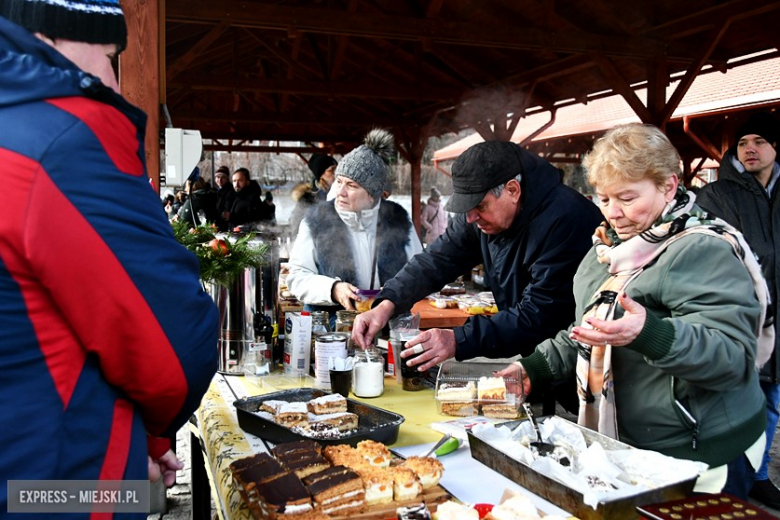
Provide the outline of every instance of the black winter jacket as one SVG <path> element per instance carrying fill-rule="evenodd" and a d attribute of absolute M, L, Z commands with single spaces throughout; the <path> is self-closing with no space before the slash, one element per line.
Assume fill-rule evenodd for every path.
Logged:
<path fill-rule="evenodd" d="M 559 170 L 540 158 L 526 152 L 522 154 L 524 170 L 521 195 L 522 209 L 509 229 L 497 235 L 484 235 L 475 225 L 467 223 L 465 213 L 452 219 L 445 233 L 422 253 L 417 255 L 391 280 L 386 283 L 377 300 L 388 299 L 395 304 L 397 313 L 408 311 L 414 303 L 480 263 L 484 263 L 486 280 L 491 288 L 500 312 L 491 317 L 473 316 L 463 325 L 454 329 L 457 344 L 456 359 L 463 360 L 479 356 L 496 358 L 530 354 L 537 344 L 569 326 L 573 320 L 575 307 L 572 280 L 581 260 L 592 245 L 591 236 L 601 220 L 601 214 L 595 205 L 577 192 L 561 183 Z"/>
<path fill-rule="evenodd" d="M 201 210 L 205 216 L 205 221 L 213 223 L 217 222 L 218 215 L 216 206 L 217 202 L 217 197 L 216 192 L 210 189 L 204 189 L 193 192 L 186 202 L 183 204 L 178 213 L 179 219 L 188 223 L 189 227 L 194 227 L 203 223 L 198 214 Z"/>
<path fill-rule="evenodd" d="M 268 218 L 268 211 L 261 198 L 262 192 L 261 188 L 255 182 L 251 182 L 248 186 L 244 187 L 241 191 L 235 192 L 232 205 L 230 209 L 229 228 L 266 219 Z"/>
<path fill-rule="evenodd" d="M 770 197 L 754 175 L 737 169 L 734 164 L 736 160 L 736 148 L 732 147 L 724 156 L 719 172 L 719 180 L 704 187 L 697 196 L 697 204 L 736 227 L 743 233 L 752 250 L 756 254 L 769 287 L 772 304 L 770 315 L 777 324 L 778 315 L 778 281 L 780 277 L 780 205 L 778 201 L 780 186 L 775 186 Z M 778 350 L 780 346 L 780 335 L 775 334 L 775 351 L 760 373 L 760 381 L 775 383 L 780 382 L 780 364 L 778 358 Z M 775 171 L 780 167 L 776 162 Z"/>

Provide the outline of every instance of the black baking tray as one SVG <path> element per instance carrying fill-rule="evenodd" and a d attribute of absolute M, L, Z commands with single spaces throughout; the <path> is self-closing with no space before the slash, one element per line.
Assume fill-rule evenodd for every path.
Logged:
<path fill-rule="evenodd" d="M 238 423 L 243 430 L 273 443 L 289 442 L 304 439 L 314 440 L 323 445 L 347 444 L 353 446 L 364 440 L 373 440 L 390 446 L 397 440 L 399 429 L 405 418 L 398 414 L 353 400 L 347 398 L 347 411 L 358 415 L 358 428 L 352 433 L 333 439 L 323 439 L 301 435 L 288 428 L 266 419 L 257 414 L 261 403 L 268 400 L 277 400 L 291 402 L 306 402 L 330 393 L 322 390 L 311 388 L 300 388 L 240 399 L 234 402 L 237 412 Z"/>

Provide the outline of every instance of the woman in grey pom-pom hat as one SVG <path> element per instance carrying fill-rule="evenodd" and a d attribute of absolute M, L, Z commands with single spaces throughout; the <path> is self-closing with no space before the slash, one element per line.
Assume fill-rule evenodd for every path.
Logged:
<path fill-rule="evenodd" d="M 387 130 L 375 129 L 368 133 L 363 144 L 351 151 L 337 165 L 335 182 L 328 196 L 328 201 L 319 203 L 309 211 L 300 226 L 297 238 L 290 257 L 290 273 L 287 280 L 291 292 L 311 310 L 328 310 L 332 315 L 339 309 L 354 310 L 359 289 L 378 289 L 401 269 L 411 257 L 420 252 L 422 248 L 408 213 L 396 203 L 381 198 L 390 173 L 387 161 L 393 152 L 393 137 Z"/>

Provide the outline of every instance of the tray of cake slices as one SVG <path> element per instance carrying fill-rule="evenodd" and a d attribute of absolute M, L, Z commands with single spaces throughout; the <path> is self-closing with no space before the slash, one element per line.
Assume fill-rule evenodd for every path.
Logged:
<path fill-rule="evenodd" d="M 523 417 L 522 406 L 524 399 L 521 385 L 515 378 L 496 377 L 495 373 L 507 367 L 507 363 L 473 362 L 461 362 L 450 360 L 441 364 L 437 378 L 435 393 L 438 411 L 444 415 L 468 417 L 478 415 L 494 418 L 511 420 Z"/>
<path fill-rule="evenodd" d="M 403 416 L 383 409 L 345 398 L 339 394 L 311 388 L 301 388 L 245 398 L 235 401 L 239 426 L 245 431 L 274 443 L 282 443 L 305 439 L 313 439 L 323 444 L 348 444 L 353 446 L 366 439 L 391 444 L 396 441 L 400 426 L 405 420 Z"/>
<path fill-rule="evenodd" d="M 435 510 L 437 504 L 451 500 L 451 495 L 439 485 L 444 467 L 436 458 L 420 457 L 400 458 L 391 453 L 385 444 L 369 440 L 361 441 L 353 447 L 347 444 L 327 445 L 308 439 L 277 445 L 268 452 L 233 461 L 230 465 L 232 482 L 247 504 L 254 517 L 260 519 L 283 519 L 288 517 L 303 520 L 361 518 L 365 520 L 382 520 L 396 516 L 396 509 L 424 502 L 430 509 Z"/>

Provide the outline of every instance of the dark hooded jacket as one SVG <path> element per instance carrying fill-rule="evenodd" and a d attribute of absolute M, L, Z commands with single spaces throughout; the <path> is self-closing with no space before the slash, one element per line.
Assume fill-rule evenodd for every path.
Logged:
<path fill-rule="evenodd" d="M 239 191 L 235 192 L 232 205 L 230 210 L 229 227 L 232 228 L 236 226 L 259 221 L 267 218 L 268 212 L 265 207 L 261 198 L 262 190 L 257 182 L 251 181 L 248 185 Z"/>
<path fill-rule="evenodd" d="M 205 222 L 201 222 L 201 213 L 205 218 L 206 222 L 215 223 L 218 221 L 217 205 L 217 196 L 216 192 L 208 188 L 194 191 L 178 212 L 179 219 L 187 223 L 191 227 L 195 227 Z"/>
<path fill-rule="evenodd" d="M 601 220 L 600 212 L 594 204 L 574 190 L 562 184 L 560 171 L 545 161 L 523 151 L 522 208 L 509 229 L 497 235 L 484 234 L 461 213 L 452 219 L 444 234 L 422 253 L 417 255 L 392 279 L 386 283 L 376 303 L 386 298 L 395 304 L 397 313 L 408 311 L 414 303 L 483 262 L 485 269 L 485 278 L 492 290 L 500 312 L 491 317 L 473 316 L 463 326 L 454 328 L 457 343 L 456 359 L 463 360 L 480 356 L 499 358 L 531 353 L 536 345 L 569 325 L 574 318 L 573 277 L 582 259 L 591 246 L 591 236 Z"/>
<path fill-rule="evenodd" d="M 224 187 L 215 189 L 216 197 L 216 221 L 219 231 L 226 231 L 228 228 L 228 222 L 221 216 L 225 212 L 229 212 L 233 204 L 236 193 L 232 184 L 228 183 Z"/>
<path fill-rule="evenodd" d="M 697 204 L 731 224 L 741 231 L 758 259 L 768 284 L 773 306 L 769 314 L 777 324 L 778 298 L 778 280 L 780 280 L 780 262 L 778 258 L 780 254 L 780 205 L 778 201 L 780 186 L 775 186 L 770 197 L 754 175 L 744 171 L 736 157 L 736 148 L 732 147 L 724 156 L 720 168 L 718 181 L 704 187 L 697 196 Z M 761 370 L 760 381 L 777 384 L 780 380 L 780 361 L 777 356 L 780 346 L 780 335 L 775 334 L 775 352 Z M 775 172 L 780 168 L 780 164 L 775 163 Z"/>

